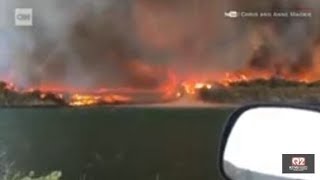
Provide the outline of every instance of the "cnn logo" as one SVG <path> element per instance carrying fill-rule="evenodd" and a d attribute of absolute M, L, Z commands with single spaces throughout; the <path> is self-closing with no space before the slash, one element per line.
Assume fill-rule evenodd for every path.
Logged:
<path fill-rule="evenodd" d="M 305 166 L 306 162 L 304 157 L 293 157 L 292 160 L 292 165 L 295 166 Z"/>
<path fill-rule="evenodd" d="M 32 26 L 33 24 L 33 10 L 30 8 L 19 8 L 15 9 L 15 25 L 18 26 Z"/>

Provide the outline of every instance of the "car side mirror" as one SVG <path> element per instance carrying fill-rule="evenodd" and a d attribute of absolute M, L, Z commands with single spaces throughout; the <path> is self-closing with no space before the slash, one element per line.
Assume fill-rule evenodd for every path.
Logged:
<path fill-rule="evenodd" d="M 223 175 L 226 179 L 237 180 L 276 180 L 299 179 L 309 180 L 314 179 L 320 179 L 320 174 L 315 168 L 320 167 L 320 161 L 316 158 L 320 153 L 320 141 L 317 139 L 320 138 L 320 111 L 312 107 L 306 107 L 279 105 L 255 105 L 241 108 L 232 114 L 225 128 L 220 146 L 220 169 Z"/>

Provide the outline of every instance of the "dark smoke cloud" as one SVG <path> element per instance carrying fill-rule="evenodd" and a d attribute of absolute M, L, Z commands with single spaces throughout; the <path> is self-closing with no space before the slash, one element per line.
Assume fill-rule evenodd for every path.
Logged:
<path fill-rule="evenodd" d="M 276 72 L 286 71 L 286 73 L 299 73 L 308 70 L 312 70 L 314 63 L 313 58 L 315 51 L 311 49 L 315 46 L 316 39 L 318 38 L 319 24 L 317 24 L 318 15 L 318 10 L 316 9 L 311 10 L 311 7 L 317 7 L 310 4 L 316 5 L 316 2 L 298 1 L 276 1 L 271 3 L 270 10 L 277 12 L 280 10 L 285 11 L 289 11 L 293 9 L 310 9 L 313 14 L 314 18 L 282 18 L 274 19 L 259 23 L 255 21 L 255 29 L 257 30 L 258 38 L 258 44 L 248 64 L 251 67 L 259 69 L 270 69 Z"/>
<path fill-rule="evenodd" d="M 8 17 L 12 16 L 15 7 L 29 7 L 34 9 L 34 27 L 16 27 L 9 23 L 6 28 L 0 31 L 2 57 L 0 65 L 0 75 L 4 76 L 23 86 L 31 86 L 49 83 L 90 88 L 105 86 L 110 87 L 123 87 L 154 88 L 159 86 L 167 80 L 167 71 L 174 70 L 182 80 L 190 74 L 207 76 L 207 74 L 216 71 L 230 71 L 243 68 L 247 66 L 264 69 L 290 65 L 290 71 L 299 72 L 311 66 L 316 66 L 315 62 L 320 62 L 317 46 L 319 39 L 319 10 L 313 9 L 314 17 L 309 20 L 271 20 L 267 21 L 231 20 L 224 17 L 224 12 L 231 9 L 254 10 L 271 10 L 275 8 L 290 8 L 298 6 L 315 7 L 320 7 L 320 3 L 316 0 L 303 1 L 247 0 L 220 1 L 215 0 L 78 0 L 0 0 L 0 2 L 6 2 L 6 13 Z"/>

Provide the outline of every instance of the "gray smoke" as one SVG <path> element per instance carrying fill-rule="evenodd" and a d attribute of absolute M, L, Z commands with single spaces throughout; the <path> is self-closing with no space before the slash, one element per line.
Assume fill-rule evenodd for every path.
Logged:
<path fill-rule="evenodd" d="M 109 87 L 125 87 L 154 88 L 159 86 L 167 80 L 167 71 L 174 71 L 181 80 L 191 74 L 208 77 L 214 71 L 230 71 L 244 68 L 249 65 L 256 68 L 269 68 L 275 64 L 292 64 L 291 70 L 299 71 L 301 67 L 314 65 L 315 60 L 320 62 L 316 44 L 319 40 L 319 9 L 313 9 L 313 18 L 301 20 L 263 20 L 259 21 L 247 19 L 231 20 L 224 17 L 224 12 L 228 10 L 265 10 L 292 8 L 297 6 L 314 7 L 320 7 L 320 2 L 316 0 L 301 1 L 287 0 L 280 1 L 272 0 L 257 1 L 253 0 L 235 0 L 231 1 L 203 0 L 74 0 L 0 0 L 1 3 L 5 3 L 5 14 L 8 20 L 6 26 L 0 30 L 0 76 L 9 79 L 22 86 L 33 86 L 47 84 L 57 84 L 84 88 Z M 34 25 L 30 27 L 15 27 L 12 22 L 14 9 L 19 7 L 33 8 L 34 14 Z"/>
<path fill-rule="evenodd" d="M 299 73 L 305 71 L 313 71 L 313 68 L 316 62 L 312 59 L 314 58 L 316 51 L 313 49 L 318 45 L 316 41 L 319 36 L 319 9 L 310 9 L 313 7 L 319 7 L 319 2 L 313 1 L 276 1 L 272 3 L 271 10 L 276 11 L 283 10 L 292 11 L 295 9 L 308 9 L 308 11 L 312 12 L 313 18 L 278 18 L 255 24 L 255 27 L 258 38 L 256 40 L 256 49 L 253 53 L 252 57 L 249 61 L 249 66 L 259 69 L 272 69 L 281 74 L 281 71 L 286 71 L 286 73 Z"/>

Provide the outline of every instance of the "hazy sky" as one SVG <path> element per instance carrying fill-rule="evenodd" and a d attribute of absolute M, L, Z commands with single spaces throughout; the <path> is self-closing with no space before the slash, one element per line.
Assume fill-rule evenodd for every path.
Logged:
<path fill-rule="evenodd" d="M 48 83 L 65 84 L 89 88 L 101 86 L 134 86 L 144 88 L 154 88 L 167 79 L 168 71 L 174 71 L 181 80 L 191 74 L 206 76 L 212 72 L 221 71 L 229 71 L 244 68 L 255 52 L 254 44 L 265 44 L 265 38 L 269 41 L 268 48 L 273 49 L 270 53 L 271 58 L 262 60 L 272 62 L 285 60 L 290 63 L 300 61 L 299 57 L 307 51 L 311 51 L 310 56 L 312 57 L 312 49 L 314 41 L 317 37 L 318 27 L 316 17 L 306 21 L 273 21 L 231 20 L 224 17 L 224 12 L 231 9 L 258 9 L 262 7 L 267 10 L 273 7 L 294 7 L 298 1 L 261 1 L 243 0 L 239 1 L 193 0 L 76 0 L 0 0 L 1 3 L 5 3 L 6 26 L 0 32 L 0 42 L 5 45 L 0 46 L 2 54 L 0 66 L 1 75 L 5 74 L 9 78 L 21 85 L 36 85 Z M 34 22 L 33 27 L 16 27 L 13 23 L 14 8 L 33 8 Z M 315 0 L 310 0 L 300 3 L 306 6 L 319 7 L 319 2 Z"/>

